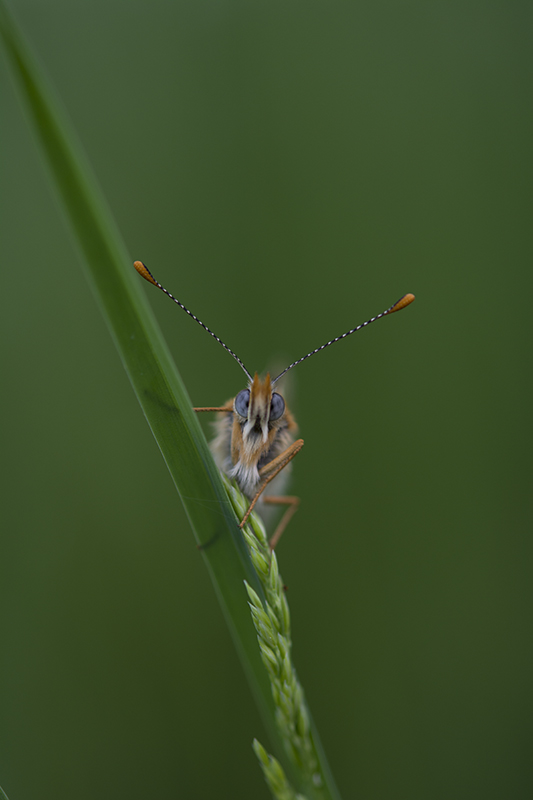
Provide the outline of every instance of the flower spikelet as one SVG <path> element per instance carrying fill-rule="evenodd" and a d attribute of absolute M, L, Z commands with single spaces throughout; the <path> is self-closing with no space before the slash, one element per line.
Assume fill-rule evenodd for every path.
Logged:
<path fill-rule="evenodd" d="M 253 622 L 257 635 L 262 660 L 269 676 L 276 712 L 276 720 L 287 754 L 292 762 L 305 777 L 305 781 L 316 790 L 322 786 L 322 778 L 313 742 L 309 716 L 303 692 L 291 659 L 291 634 L 289 609 L 275 552 L 270 551 L 264 525 L 256 514 L 252 513 L 242 531 L 266 598 L 265 603 L 245 580 L 245 584 Z M 275 759 L 267 754 L 258 742 L 254 742 L 254 747 L 271 791 L 278 800 L 293 800 L 301 798 L 289 785 L 281 767 Z M 229 496 L 237 513 L 242 515 L 246 507 L 246 501 L 234 485 L 226 481 Z M 267 761 L 259 754 L 263 753 Z M 274 791 L 274 784 L 279 788 Z"/>
<path fill-rule="evenodd" d="M 280 764 L 274 757 L 269 755 L 256 738 L 253 742 L 253 748 L 259 761 L 261 767 L 267 784 L 276 800 L 307 800 L 304 796 L 295 792 L 289 783 Z"/>

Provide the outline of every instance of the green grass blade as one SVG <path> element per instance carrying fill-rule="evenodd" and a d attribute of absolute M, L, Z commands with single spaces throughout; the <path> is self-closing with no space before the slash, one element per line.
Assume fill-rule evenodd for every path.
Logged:
<path fill-rule="evenodd" d="M 8 800 L 8 798 L 4 791 L 3 791 L 1 787 L 0 788 L 0 800 Z"/>
<path fill-rule="evenodd" d="M 144 296 L 144 290 L 76 137 L 70 124 L 5 6 L 0 0 L 0 30 L 23 105 L 39 144 L 61 207 L 80 250 L 85 271 L 145 415 L 179 492 L 198 543 L 209 544 L 202 551 L 235 643 L 276 752 L 295 784 L 299 787 L 301 780 L 287 761 L 274 719 L 274 709 L 269 681 L 261 660 L 247 602 L 244 580 L 264 599 L 264 594 L 238 527 L 236 517 L 184 387 Z M 335 787 L 325 788 L 316 797 L 324 798 L 337 797 Z M 323 773 L 328 775 L 328 766 L 324 763 Z"/>

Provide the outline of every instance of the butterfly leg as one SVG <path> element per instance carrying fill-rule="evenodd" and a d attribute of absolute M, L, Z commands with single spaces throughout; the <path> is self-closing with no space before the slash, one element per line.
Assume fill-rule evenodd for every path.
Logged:
<path fill-rule="evenodd" d="M 260 487 L 251 502 L 249 507 L 239 526 L 241 529 L 246 522 L 258 499 L 266 487 L 303 447 L 304 441 L 300 439 L 293 443 L 282 453 L 262 468 L 259 474 L 264 479 Z"/>
<path fill-rule="evenodd" d="M 271 551 L 274 550 L 290 520 L 297 510 L 300 502 L 300 498 L 295 496 L 265 496 L 262 501 L 266 504 L 271 504 L 288 505 L 274 533 L 269 541 L 269 546 Z"/>
<path fill-rule="evenodd" d="M 196 412 L 229 412 L 233 411 L 233 407 L 231 406 L 217 407 L 195 407 L 192 409 Z"/>

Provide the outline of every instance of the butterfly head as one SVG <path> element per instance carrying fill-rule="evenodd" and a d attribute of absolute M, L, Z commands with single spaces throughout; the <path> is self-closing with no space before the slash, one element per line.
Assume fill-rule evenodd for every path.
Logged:
<path fill-rule="evenodd" d="M 256 372 L 248 388 L 239 392 L 234 401 L 234 410 L 241 425 L 244 440 L 253 443 L 260 447 L 267 443 L 270 432 L 282 418 L 285 413 L 285 403 L 282 396 L 272 390 L 272 382 L 269 374 L 262 380 Z"/>

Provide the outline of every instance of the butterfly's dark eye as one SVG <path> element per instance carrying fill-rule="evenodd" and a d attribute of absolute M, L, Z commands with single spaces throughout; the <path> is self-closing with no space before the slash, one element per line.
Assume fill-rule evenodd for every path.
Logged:
<path fill-rule="evenodd" d="M 248 389 L 240 391 L 235 400 L 235 409 L 238 414 L 242 417 L 247 417 L 250 395 L 250 391 Z"/>
<path fill-rule="evenodd" d="M 281 395 L 277 393 L 273 393 L 272 395 L 270 411 L 270 420 L 274 421 L 278 419 L 283 415 L 285 408 L 285 403 Z"/>

